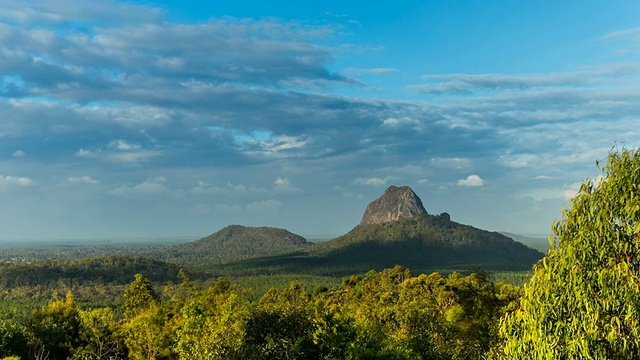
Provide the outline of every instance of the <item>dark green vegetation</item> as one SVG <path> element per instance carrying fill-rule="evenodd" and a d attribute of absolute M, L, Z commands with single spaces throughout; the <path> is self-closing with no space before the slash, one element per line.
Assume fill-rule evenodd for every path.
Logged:
<path fill-rule="evenodd" d="M 0 297 L 7 302 L 12 303 L 17 300 L 26 298 L 41 299 L 72 291 L 84 302 L 105 304 L 118 300 L 123 289 L 137 273 L 142 273 L 157 284 L 173 284 L 180 281 L 177 275 L 180 269 L 177 265 L 164 262 L 155 259 L 120 255 L 103 257 L 57 260 L 46 260 L 27 263 L 0 263 Z M 196 278 L 202 279 L 203 275 L 192 274 Z"/>
<path fill-rule="evenodd" d="M 87 282 L 125 284 L 129 283 L 133 275 L 142 271 L 154 282 L 165 282 L 174 280 L 180 268 L 176 265 L 149 258 L 116 255 L 107 257 L 93 258 L 86 258 L 71 260 L 47 260 L 28 263 L 5 263 L 0 265 L 0 287 L 7 288 L 19 286 L 27 286 L 61 284 L 66 283 L 70 284 Z"/>
<path fill-rule="evenodd" d="M 640 349 L 640 151 L 624 151 L 610 155 L 602 180 L 585 182 L 561 221 L 553 225 L 554 242 L 545 258 L 537 261 L 543 255 L 503 235 L 452 222 L 447 214 L 435 215 L 419 214 L 357 226 L 350 233 L 324 243 L 309 245 L 305 240 L 282 229 L 231 227 L 193 243 L 155 250 L 165 260 L 124 255 L 38 261 L 0 263 L 0 357 L 15 356 L 25 359 L 495 359 L 636 359 Z M 532 278 L 525 270 L 535 263 Z M 242 252 L 257 237 L 253 248 Z M 196 263 L 198 273 L 187 267 Z M 218 276 L 229 275 L 231 282 Z M 416 277 L 405 266 L 412 266 Z M 199 261 L 197 251 L 205 253 Z M 468 277 L 454 271 L 463 270 Z"/>
<path fill-rule="evenodd" d="M 231 225 L 211 235 L 196 241 L 173 246 L 158 254 L 177 263 L 202 267 L 255 257 L 285 253 L 303 249 L 311 244 L 302 237 L 283 229 L 267 227 L 248 227 L 237 225 Z"/>

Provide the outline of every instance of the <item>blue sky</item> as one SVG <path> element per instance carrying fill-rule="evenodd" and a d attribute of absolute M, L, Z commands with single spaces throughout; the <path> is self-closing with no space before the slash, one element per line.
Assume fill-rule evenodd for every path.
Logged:
<path fill-rule="evenodd" d="M 613 146 L 637 147 L 640 133 L 640 4 L 634 1 L 437 1 L 338 1 L 309 2 L 277 1 L 165 1 L 0 1 L 0 222 L 3 230 L 0 239 L 39 239 L 159 236 L 205 236 L 229 224 L 282 227 L 303 235 L 340 235 L 357 225 L 367 205 L 390 185 L 411 185 L 430 213 L 450 212 L 452 220 L 490 230 L 502 230 L 524 234 L 546 234 L 582 181 L 599 175 L 594 162 L 605 159 Z"/>

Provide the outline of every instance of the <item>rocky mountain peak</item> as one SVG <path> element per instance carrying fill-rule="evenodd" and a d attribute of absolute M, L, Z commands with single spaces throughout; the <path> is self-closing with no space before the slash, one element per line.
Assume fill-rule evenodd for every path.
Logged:
<path fill-rule="evenodd" d="M 369 204 L 359 225 L 367 225 L 384 223 L 411 217 L 422 214 L 427 214 L 421 200 L 413 191 L 409 186 L 396 187 L 391 185 L 383 194 L 383 195 Z"/>

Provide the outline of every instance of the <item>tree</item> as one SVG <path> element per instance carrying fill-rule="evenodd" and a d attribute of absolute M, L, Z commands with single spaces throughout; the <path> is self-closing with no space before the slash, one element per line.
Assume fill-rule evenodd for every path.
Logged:
<path fill-rule="evenodd" d="M 74 354 L 74 359 L 123 359 L 124 345 L 120 335 L 120 330 L 118 324 L 115 320 L 114 311 L 110 308 L 99 308 L 94 310 L 79 311 L 80 325 L 80 330 L 79 335 L 84 345 L 76 350 Z"/>
<path fill-rule="evenodd" d="M 135 360 L 153 360 L 172 355 L 171 346 L 171 338 L 173 334 L 168 334 L 165 327 L 166 315 L 160 305 L 153 305 L 143 311 L 138 312 L 136 316 L 126 321 L 123 325 L 124 334 L 125 338 L 124 341 L 128 351 L 128 358 Z"/>
<path fill-rule="evenodd" d="M 181 359 L 187 360 L 196 359 L 231 359 L 244 358 L 237 355 L 243 339 L 245 323 L 251 312 L 251 304 L 237 292 L 234 286 L 226 280 L 221 278 L 212 286 L 206 290 L 194 296 L 181 310 L 183 321 L 177 332 L 177 338 L 176 351 Z"/>
<path fill-rule="evenodd" d="M 570 210 L 564 210 L 563 219 L 553 225 L 552 245 L 546 257 L 535 266 L 533 276 L 525 286 L 517 310 L 507 314 L 500 329 L 505 341 L 502 355 L 510 359 L 635 359 L 640 351 L 640 151 L 623 150 L 611 153 L 606 164 L 602 169 L 604 176 L 596 180 L 588 180 L 583 183 L 578 194 L 572 199 Z"/>
<path fill-rule="evenodd" d="M 21 325 L 9 320 L 0 320 L 0 357 L 8 357 L 12 355 L 20 355 L 24 356 L 27 355 L 26 348 L 28 349 L 26 329 Z"/>
<path fill-rule="evenodd" d="M 280 359 L 307 358 L 311 355 L 307 352 L 311 347 L 315 348 L 312 339 L 313 334 L 316 329 L 310 305 L 311 298 L 306 292 L 301 283 L 294 281 L 289 287 L 280 291 L 274 288 L 269 289 L 260 300 L 257 308 L 252 311 L 246 321 L 242 347 L 240 351 L 241 359 Z"/>
<path fill-rule="evenodd" d="M 125 316 L 132 317 L 154 306 L 159 304 L 159 296 L 154 290 L 149 280 L 144 275 L 137 273 L 134 280 L 124 292 L 124 306 Z"/>
<path fill-rule="evenodd" d="M 71 356 L 72 351 L 79 343 L 79 318 L 78 311 L 72 293 L 68 292 L 64 300 L 58 300 L 40 309 L 35 310 L 28 321 L 28 325 L 32 338 L 32 357 L 37 357 L 36 354 L 42 354 L 51 360 L 60 359 L 67 359 Z"/>

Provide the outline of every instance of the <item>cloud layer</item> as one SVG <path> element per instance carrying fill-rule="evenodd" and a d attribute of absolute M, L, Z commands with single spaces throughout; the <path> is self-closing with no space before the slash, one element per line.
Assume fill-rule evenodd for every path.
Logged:
<path fill-rule="evenodd" d="M 413 185 L 430 212 L 449 211 L 456 220 L 482 227 L 528 232 L 546 232 L 572 185 L 596 173 L 593 162 L 604 159 L 614 144 L 638 145 L 640 104 L 640 62 L 626 61 L 581 66 L 572 71 L 539 73 L 450 73 L 416 76 L 380 96 L 370 96 L 369 77 L 400 79 L 411 70 L 382 64 L 340 68 L 345 49 L 360 46 L 341 39 L 344 24 L 269 18 L 262 19 L 221 17 L 204 22 L 172 22 L 161 8 L 110 1 L 95 3 L 67 0 L 62 3 L 1 1 L 0 28 L 0 153 L 2 201 L 19 210 L 0 214 L 16 225 L 6 232 L 7 237 L 140 235 L 173 234 L 203 235 L 231 222 L 286 227 L 302 233 L 339 234 L 354 226 L 368 202 L 390 185 Z M 624 43 L 625 49 L 637 47 L 637 28 L 603 35 L 596 41 Z M 535 222 L 524 224 L 537 216 L 509 217 L 518 214 L 540 214 Z M 371 56 L 364 50 L 358 56 Z"/>

